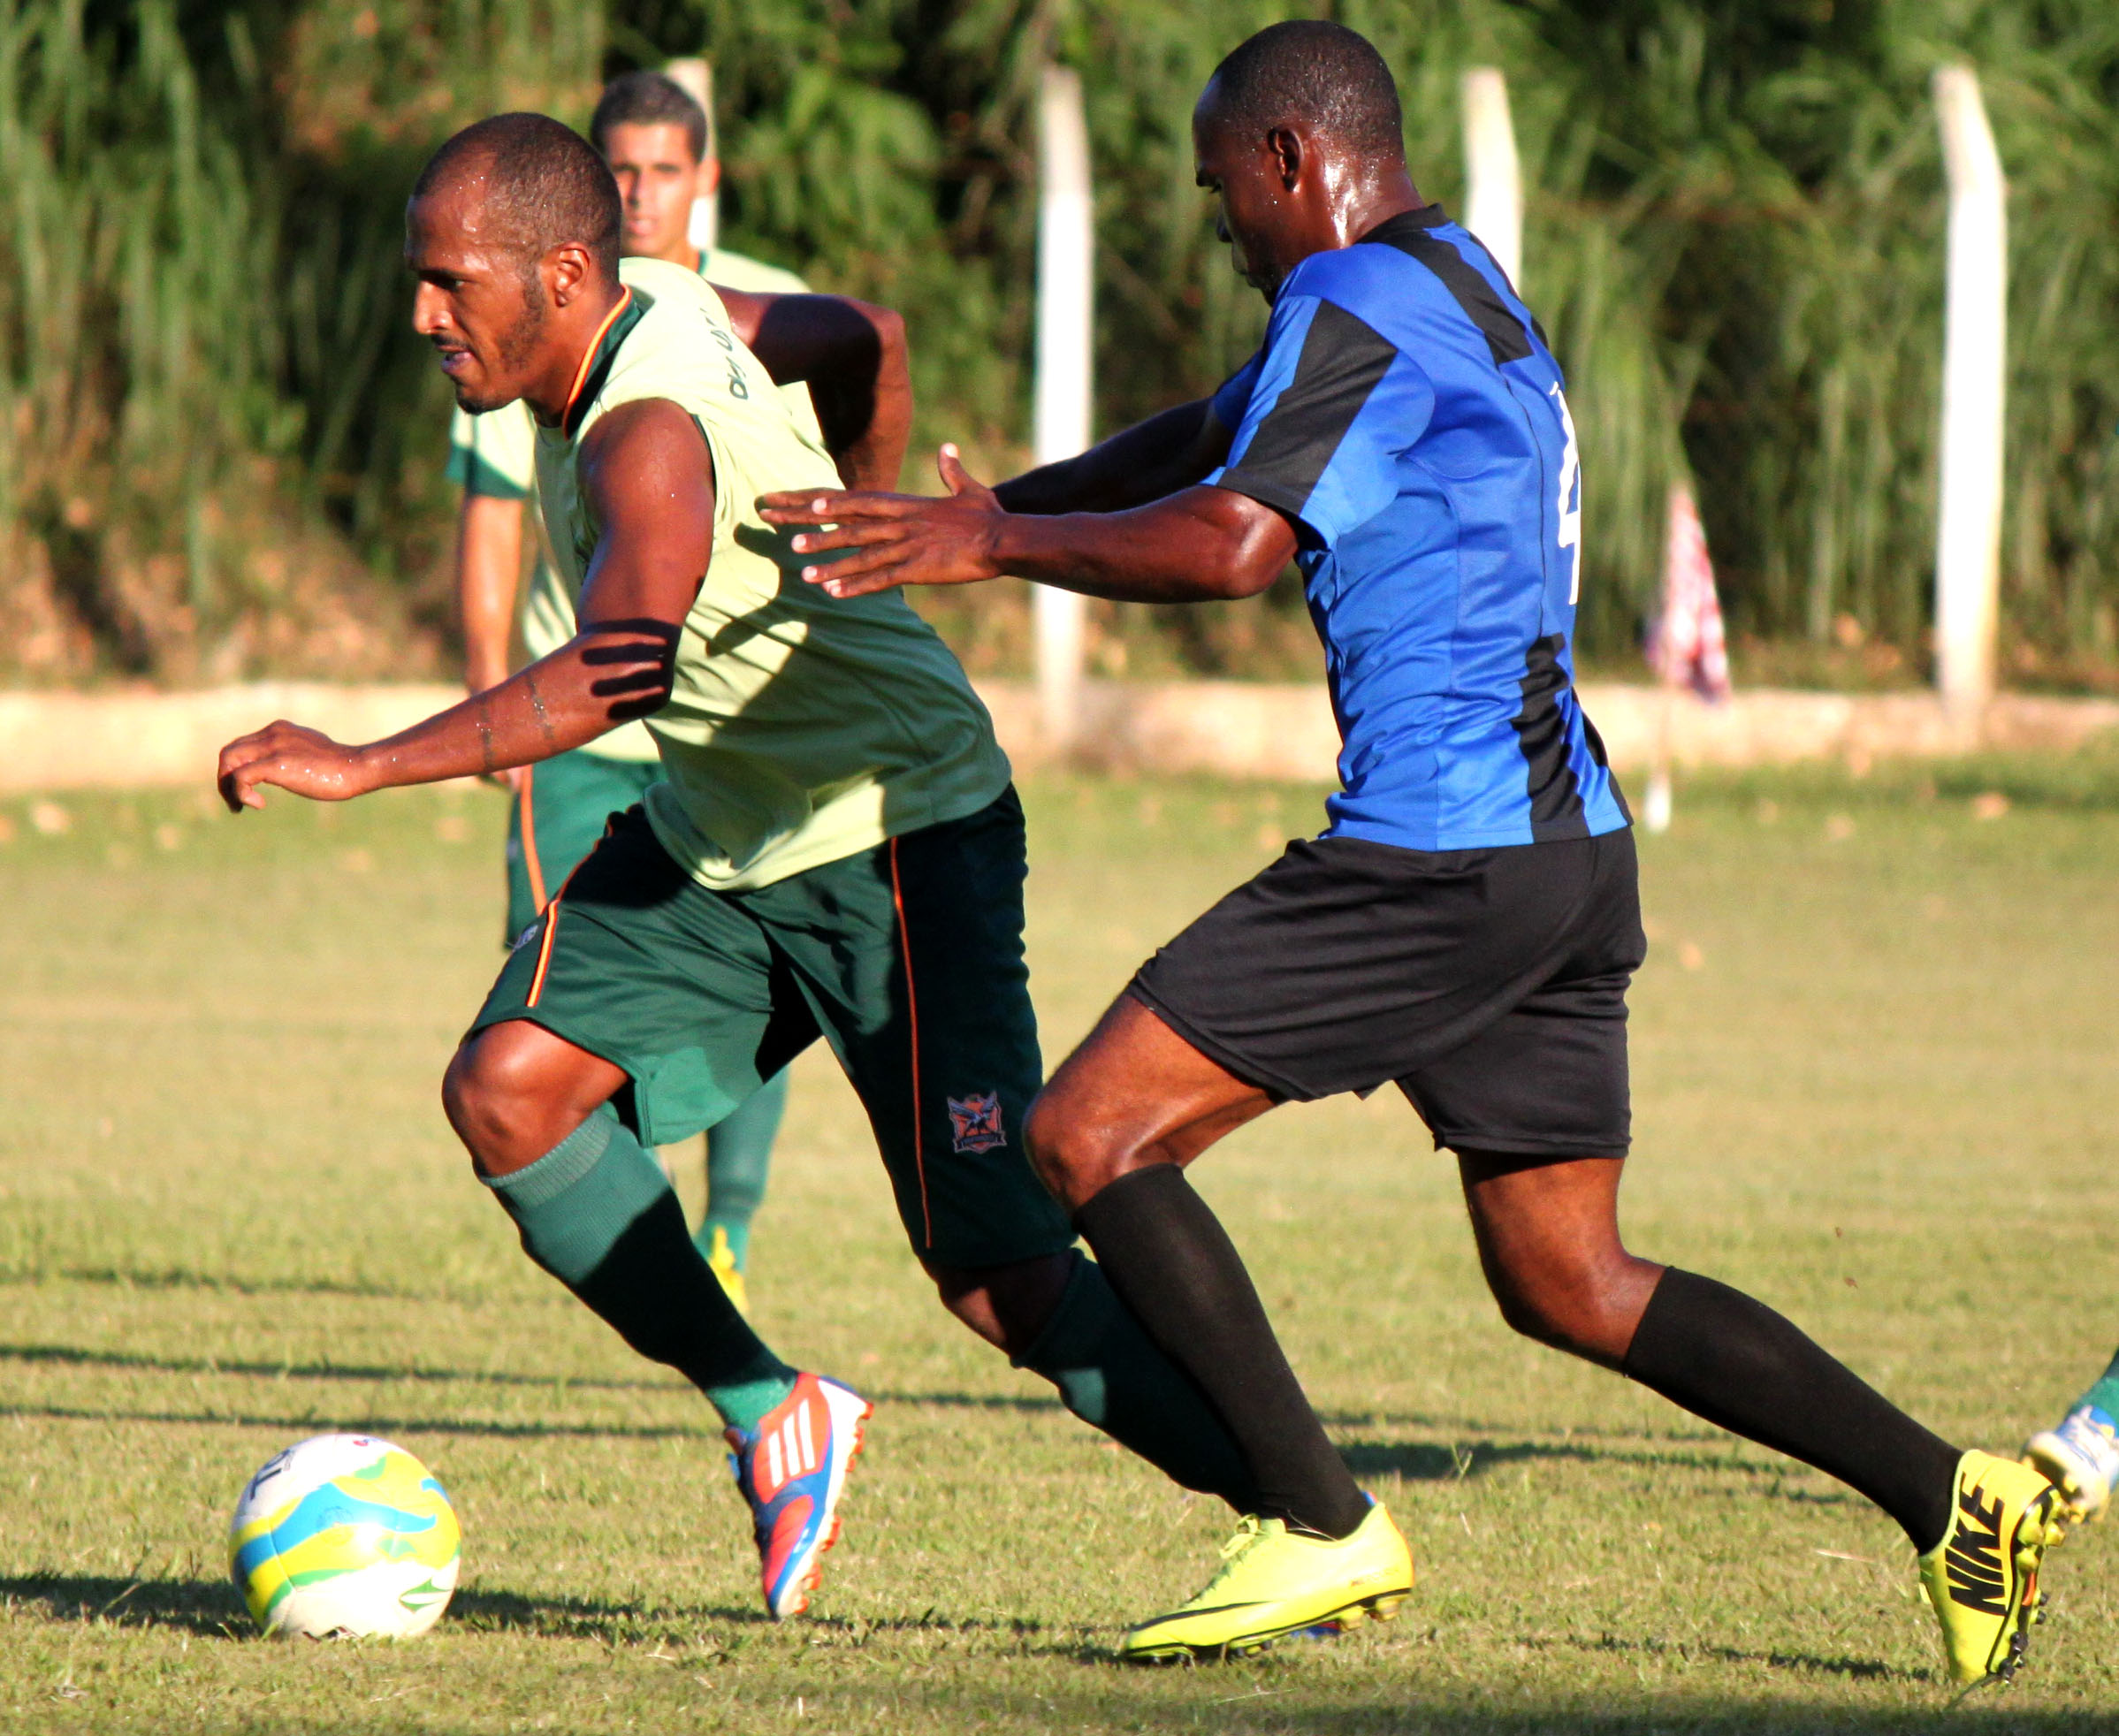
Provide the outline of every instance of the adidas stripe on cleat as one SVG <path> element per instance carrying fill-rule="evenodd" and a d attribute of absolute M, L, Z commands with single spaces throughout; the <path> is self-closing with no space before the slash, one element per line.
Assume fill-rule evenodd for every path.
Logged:
<path fill-rule="evenodd" d="M 2101 1518 L 2119 1481 L 2119 1427 L 2107 1412 L 2089 1404 L 2079 1405 L 2055 1428 L 2035 1435 L 2025 1444 L 2023 1459 L 2060 1489 L 2074 1518 L 2085 1520 Z"/>
<path fill-rule="evenodd" d="M 838 1506 L 849 1467 L 862 1446 L 865 1420 L 873 1412 L 869 1402 L 836 1382 L 805 1372 L 798 1375 L 792 1393 L 749 1431 L 731 1427 L 725 1431 L 736 1485 L 751 1509 L 766 1608 L 778 1620 L 803 1613 L 821 1577 L 821 1557 L 836 1540 L 841 1527 Z"/>
<path fill-rule="evenodd" d="M 2027 1648 L 2030 1627 L 2040 1616 L 2038 1579 L 2044 1552 L 2064 1539 L 2062 1496 L 2042 1474 L 2025 1466 L 1976 1450 L 1963 1453 L 1956 1469 L 1951 1525 L 1940 1544 L 1918 1559 L 1921 1583 L 1940 1624 L 1951 1675 L 1960 1685 L 2012 1679 Z"/>
<path fill-rule="evenodd" d="M 1383 1506 L 1373 1504 L 1360 1527 L 1344 1540 L 1330 1540 L 1291 1531 L 1281 1519 L 1246 1516 L 1223 1550 L 1223 1565 L 1203 1591 L 1178 1610 L 1129 1628 L 1118 1649 L 1122 1659 L 1141 1662 L 1223 1658 L 1248 1654 L 1294 1635 L 1329 1636 L 1357 1626 L 1366 1619 L 1390 1620 L 1410 1591 L 1414 1581 L 1410 1550 Z"/>

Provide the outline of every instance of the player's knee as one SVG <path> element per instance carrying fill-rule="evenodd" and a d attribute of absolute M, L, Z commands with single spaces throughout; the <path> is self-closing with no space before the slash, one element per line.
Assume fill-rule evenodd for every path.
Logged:
<path fill-rule="evenodd" d="M 501 1155 L 517 1145 L 536 1097 L 534 1069 L 519 1047 L 497 1039 L 495 1031 L 480 1033 L 459 1047 L 444 1077 L 442 1093 L 445 1113 L 482 1174 L 509 1167 Z"/>
<path fill-rule="evenodd" d="M 1580 1323 L 1574 1313 L 1554 1297 L 1536 1289 L 1496 1284 L 1492 1291 L 1505 1323 L 1518 1335 L 1557 1349 L 1572 1350 L 1573 1329 Z"/>
<path fill-rule="evenodd" d="M 444 1111 L 452 1127 L 471 1154 L 476 1166 L 482 1138 L 490 1120 L 492 1105 L 476 1052 L 476 1040 L 460 1046 L 445 1072 L 441 1092 Z"/>
<path fill-rule="evenodd" d="M 1032 1164 L 1048 1191 L 1071 1214 L 1127 1168 L 1132 1149 L 1070 1108 L 1064 1099 L 1047 1091 L 1034 1100 L 1025 1119 L 1024 1143 Z"/>
<path fill-rule="evenodd" d="M 1611 1366 L 1622 1359 L 1639 1313 L 1627 1279 L 1635 1262 L 1622 1254 L 1616 1263 L 1589 1260 L 1557 1269 L 1548 1268 L 1534 1274 L 1490 1274 L 1490 1283 L 1505 1322 L 1519 1334 L 1552 1348 Z"/>

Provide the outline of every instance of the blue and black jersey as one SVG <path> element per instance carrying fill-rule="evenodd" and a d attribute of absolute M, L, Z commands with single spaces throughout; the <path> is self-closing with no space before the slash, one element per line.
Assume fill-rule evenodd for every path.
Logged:
<path fill-rule="evenodd" d="M 1580 486 L 1577 450 L 1559 369 L 1532 317 L 1481 244 L 1433 205 L 1391 218 L 1348 247 L 1312 255 L 1288 276 L 1276 298 L 1264 347 L 1216 394 L 1215 415 L 1236 433 L 1226 467 L 1206 480 L 1274 506 L 1294 523 L 1309 608 L 1326 651 L 1330 688 L 1344 743 L 1328 833 L 1432 852 L 1589 837 L 1627 826 L 1629 816 L 1573 687 L 1572 638 L 1579 589 Z"/>

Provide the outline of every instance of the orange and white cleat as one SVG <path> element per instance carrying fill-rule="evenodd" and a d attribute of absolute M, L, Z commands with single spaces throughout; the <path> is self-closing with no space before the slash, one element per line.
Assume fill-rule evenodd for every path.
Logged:
<path fill-rule="evenodd" d="M 865 1424 L 874 1407 L 839 1382 L 803 1372 L 789 1396 L 751 1429 L 727 1428 L 732 1473 L 752 1511 L 765 1605 L 775 1620 L 803 1614 L 821 1577 L 821 1557 L 837 1539 L 841 1527 L 838 1507 L 849 1467 L 863 1444 Z"/>

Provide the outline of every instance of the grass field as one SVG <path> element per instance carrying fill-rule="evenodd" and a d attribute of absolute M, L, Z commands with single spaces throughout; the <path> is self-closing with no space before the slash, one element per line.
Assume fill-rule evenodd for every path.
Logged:
<path fill-rule="evenodd" d="M 530 1268 L 448 1135 L 435 1100 L 440 1067 L 497 963 L 499 799 L 446 790 L 226 819 L 193 793 L 0 802 L 0 1727 L 7 1730 L 1186 1732 L 1925 1730 L 1948 1699 L 1895 1527 L 1822 1477 L 1723 1435 L 1621 1382 L 1511 1338 L 1482 1291 L 1450 1169 L 1395 1095 L 1280 1111 L 1195 1171 L 1238 1237 L 1335 1438 L 1414 1539 L 1422 1584 L 1397 1623 L 1234 1667 L 1124 1672 L 1100 1656 L 1120 1625 L 1197 1588 L 1225 1519 L 1109 1449 L 940 1313 L 903 1245 L 858 1108 L 819 1052 L 804 1059 L 752 1267 L 762 1326 L 789 1356 L 859 1382 L 880 1405 L 815 1618 L 775 1627 L 757 1612 L 753 1559 L 708 1409 Z M 2009 1447 L 2100 1368 L 2119 1329 L 2113 966 L 2119 955 L 2119 770 L 2110 761 L 1744 779 L 1681 788 L 1678 826 L 1643 846 L 1653 956 L 1635 994 L 1636 1158 L 1627 1201 L 1635 1246 L 1756 1290 L 1953 1438 Z M 225 1576 L 225 1515 L 249 1470 L 291 1439 L 337 1428 L 386 1432 L 426 1458 L 454 1494 L 467 1528 L 465 1588 L 434 1639 L 405 1648 L 256 1641 Z M 1052 1050 L 1072 1039 L 1151 945 L 1318 817 L 1315 791 L 1050 780 L 1031 785 L 1034 979 Z M 1973 1700 L 1955 1721 L 2033 1732 L 2119 1726 L 2119 1539 L 2087 1533 L 2053 1560 L 2054 1616 L 2016 1688 Z"/>

